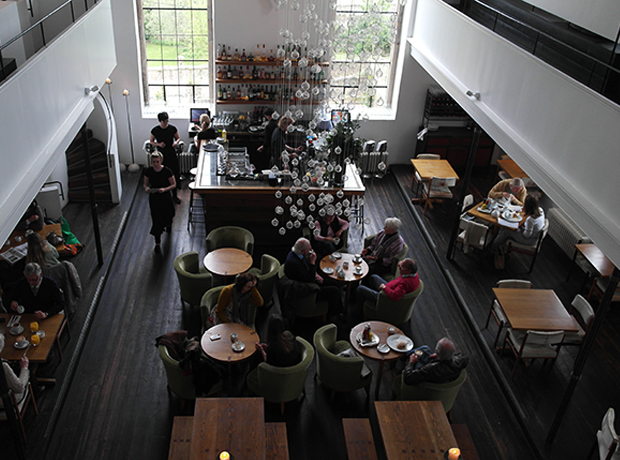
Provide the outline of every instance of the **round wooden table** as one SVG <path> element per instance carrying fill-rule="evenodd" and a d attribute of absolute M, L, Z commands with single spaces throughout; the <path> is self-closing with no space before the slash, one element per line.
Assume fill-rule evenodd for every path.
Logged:
<path fill-rule="evenodd" d="M 403 353 L 392 350 L 385 354 L 378 352 L 377 347 L 380 344 L 386 343 L 388 336 L 388 327 L 394 327 L 394 334 L 403 334 L 402 330 L 387 323 L 378 321 L 364 321 L 351 329 L 349 340 L 353 347 L 360 355 L 373 360 L 379 361 L 379 370 L 377 378 L 375 394 L 375 400 L 378 400 L 380 387 L 384 364 L 386 362 L 393 361 L 401 357 Z M 379 342 L 376 346 L 362 347 L 357 340 L 357 335 L 364 330 L 366 324 L 370 324 L 372 333 L 379 337 Z"/>
<path fill-rule="evenodd" d="M 252 257 L 246 252 L 240 249 L 234 248 L 222 248 L 211 251 L 204 257 L 204 266 L 213 274 L 225 277 L 230 277 L 247 271 L 252 265 L 253 261 Z"/>
<path fill-rule="evenodd" d="M 358 263 L 354 263 L 353 260 L 355 256 L 354 254 L 342 253 L 341 258 L 337 259 L 333 262 L 330 259 L 331 255 L 325 256 L 320 262 L 320 268 L 324 275 L 335 280 L 346 283 L 347 287 L 345 302 L 345 306 L 349 304 L 350 293 L 352 285 L 357 283 L 367 276 L 369 272 L 369 266 L 363 259 Z M 344 262 L 349 262 L 349 268 L 344 270 L 345 276 L 344 278 L 338 278 L 337 269 L 342 266 L 343 266 Z M 354 270 L 359 266 L 362 268 L 361 273 L 356 274 Z M 332 268 L 333 272 L 329 274 L 325 273 L 325 268 Z"/>
<path fill-rule="evenodd" d="M 255 343 L 260 343 L 260 339 L 258 333 L 246 325 L 234 323 L 224 323 L 212 327 L 204 333 L 201 339 L 201 348 L 208 356 L 219 361 L 231 363 L 245 360 L 254 354 L 256 350 Z M 245 346 L 245 350 L 238 352 L 233 351 L 231 347 L 232 343 L 230 337 L 231 333 L 237 333 L 239 341 L 243 342 Z M 221 338 L 217 340 L 211 340 L 211 335 L 220 334 Z"/>

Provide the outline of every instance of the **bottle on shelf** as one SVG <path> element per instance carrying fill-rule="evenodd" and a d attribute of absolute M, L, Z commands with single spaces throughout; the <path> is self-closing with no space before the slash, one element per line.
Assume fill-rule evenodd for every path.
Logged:
<path fill-rule="evenodd" d="M 225 61 L 227 58 L 226 45 L 223 45 L 220 56 L 220 59 Z"/>
<path fill-rule="evenodd" d="M 223 72 L 221 67 L 219 65 L 217 68 L 217 77 L 215 78 L 220 79 L 224 78 L 223 77 Z"/>
<path fill-rule="evenodd" d="M 243 49 L 243 51 L 241 55 L 240 60 L 244 62 L 247 61 L 247 57 L 245 51 L 245 49 Z"/>
<path fill-rule="evenodd" d="M 238 78 L 240 79 L 244 79 L 245 74 L 244 73 L 243 66 L 240 66 L 240 68 L 238 74 Z"/>
<path fill-rule="evenodd" d="M 227 60 L 232 60 L 232 57 L 231 48 L 232 47 L 228 46 L 227 55 Z"/>
<path fill-rule="evenodd" d="M 232 79 L 232 70 L 230 65 L 228 65 L 228 67 L 226 77 L 228 79 Z"/>
<path fill-rule="evenodd" d="M 232 60 L 238 62 L 240 59 L 240 55 L 237 48 L 235 51 L 232 57 Z"/>
<path fill-rule="evenodd" d="M 270 49 L 268 57 L 268 61 L 271 62 L 275 61 L 275 57 L 273 51 L 273 49 Z"/>
<path fill-rule="evenodd" d="M 230 87 L 231 86 L 227 87 L 227 98 L 228 100 L 232 100 L 233 99 L 232 94 Z"/>
<path fill-rule="evenodd" d="M 221 85 L 218 85 L 217 95 L 217 99 L 219 100 L 223 100 L 223 93 Z"/>
<path fill-rule="evenodd" d="M 263 62 L 268 60 L 268 55 L 266 51 L 265 44 L 263 44 L 262 53 Z"/>
<path fill-rule="evenodd" d="M 246 66 L 246 70 L 244 74 L 245 79 L 252 79 L 252 73 L 249 68 L 249 66 Z"/>
<path fill-rule="evenodd" d="M 262 59 L 262 57 L 260 51 L 260 44 L 257 44 L 257 48 L 254 56 L 254 60 L 257 61 L 261 61 Z"/>
<path fill-rule="evenodd" d="M 236 90 L 236 99 L 240 100 L 242 98 L 241 95 L 241 90 L 240 85 L 239 85 Z"/>
<path fill-rule="evenodd" d="M 252 52 L 252 50 L 250 50 L 248 56 L 247 60 L 250 61 L 254 61 L 254 56 Z"/>
<path fill-rule="evenodd" d="M 221 44 L 219 44 L 217 45 L 216 58 L 219 60 L 221 60 L 222 51 Z"/>
<path fill-rule="evenodd" d="M 232 74 L 232 78 L 235 79 L 239 79 L 239 74 L 238 70 L 236 66 L 234 66 L 233 69 Z"/>
<path fill-rule="evenodd" d="M 225 127 L 224 127 L 221 134 L 222 134 L 222 138 L 225 140 L 227 140 L 227 132 Z"/>
<path fill-rule="evenodd" d="M 258 69 L 257 71 L 256 66 L 254 66 L 252 72 L 252 78 L 256 80 L 257 78 L 258 80 Z"/>

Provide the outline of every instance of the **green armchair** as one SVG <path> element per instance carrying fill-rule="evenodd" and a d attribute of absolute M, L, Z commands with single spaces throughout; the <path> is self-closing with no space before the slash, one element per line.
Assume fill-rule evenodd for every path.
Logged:
<path fill-rule="evenodd" d="M 207 253 L 219 248 L 230 247 L 241 249 L 251 255 L 253 254 L 254 244 L 254 236 L 250 231 L 244 228 L 235 226 L 222 226 L 211 231 L 206 238 L 206 243 Z"/>
<path fill-rule="evenodd" d="M 421 279 L 419 286 L 415 291 L 405 294 L 399 301 L 392 301 L 382 290 L 379 294 L 376 303 L 366 301 L 363 306 L 364 317 L 373 320 L 383 321 L 395 325 L 400 325 L 409 321 L 412 315 L 415 304 L 424 289 L 424 284 Z"/>
<path fill-rule="evenodd" d="M 395 255 L 392 261 L 390 272 L 381 275 L 386 281 L 390 281 L 394 279 L 398 276 L 398 263 L 406 257 L 409 249 L 407 244 L 405 242 L 402 249 L 399 253 Z M 376 234 L 374 234 L 369 236 L 364 239 L 364 248 L 368 247 L 374 238 L 375 238 Z"/>
<path fill-rule="evenodd" d="M 314 357 L 314 349 L 310 343 L 298 336 L 296 341 L 300 342 L 304 349 L 301 362 L 293 366 L 287 367 L 277 367 L 263 362 L 258 365 L 258 367 L 248 374 L 247 381 L 247 386 L 254 394 L 262 396 L 268 402 L 280 404 L 281 412 L 283 415 L 285 403 L 295 400 L 301 393 L 305 393 L 305 383 L 308 369 Z"/>
<path fill-rule="evenodd" d="M 165 345 L 159 345 L 158 348 L 160 357 L 163 363 L 166 374 L 168 390 L 180 397 L 182 401 L 182 407 L 186 400 L 193 400 L 197 398 L 196 389 L 194 384 L 192 375 L 184 375 L 179 362 L 170 356 L 168 349 Z M 207 396 L 210 396 L 219 393 L 222 389 L 222 381 L 219 382 L 213 386 Z"/>
<path fill-rule="evenodd" d="M 260 269 L 256 268 L 249 269 L 249 273 L 256 275 L 259 281 L 258 289 L 263 299 L 265 306 L 271 303 L 273 299 L 273 295 L 274 287 L 278 278 L 278 272 L 281 266 L 279 261 L 274 257 L 267 254 L 263 254 L 261 260 Z"/>
<path fill-rule="evenodd" d="M 212 309 L 217 305 L 220 293 L 225 286 L 217 286 L 207 291 L 203 296 L 200 303 L 201 325 L 201 335 L 211 326 L 208 320 Z M 249 303 L 248 304 L 248 326 L 255 330 L 255 320 L 257 307 Z"/>
<path fill-rule="evenodd" d="M 176 272 L 180 287 L 180 293 L 182 302 L 188 303 L 192 308 L 196 305 L 200 305 L 201 299 L 204 293 L 212 287 L 212 276 L 205 268 L 201 266 L 200 260 L 197 252 L 189 252 L 177 256 L 174 261 L 174 268 Z"/>
<path fill-rule="evenodd" d="M 403 375 L 396 376 L 393 381 L 393 391 L 397 399 L 401 400 L 424 401 L 441 401 L 447 414 L 449 414 L 462 385 L 466 379 L 467 373 L 464 368 L 457 379 L 451 382 L 440 384 L 426 382 L 414 385 L 406 385 L 403 381 Z"/>
<path fill-rule="evenodd" d="M 282 265 L 279 271 L 279 283 L 278 281 L 279 297 L 283 314 L 288 317 L 290 316 L 308 318 L 321 316 L 325 322 L 329 304 L 327 300 L 316 301 L 316 296 L 320 289 L 319 285 L 314 283 L 299 282 L 288 278 L 284 273 L 284 265 Z"/>
<path fill-rule="evenodd" d="M 336 341 L 337 333 L 337 326 L 332 323 L 319 328 L 315 333 L 313 339 L 317 354 L 317 374 L 322 383 L 332 390 L 331 397 L 332 400 L 336 392 L 351 392 L 364 387 L 369 397 L 369 389 L 372 379 L 372 374 L 371 370 L 367 375 L 362 376 L 362 369 L 364 365 L 364 361 L 361 356 L 351 357 L 342 357 L 337 355 L 340 353 L 353 347 L 348 341 Z"/>

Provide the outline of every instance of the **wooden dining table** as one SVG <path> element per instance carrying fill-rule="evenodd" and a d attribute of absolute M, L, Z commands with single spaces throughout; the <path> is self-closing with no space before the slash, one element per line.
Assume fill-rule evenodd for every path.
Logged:
<path fill-rule="evenodd" d="M 527 178 L 529 177 L 517 164 L 514 160 L 510 158 L 504 159 L 498 159 L 497 162 L 498 166 L 504 170 L 512 178 Z"/>
<path fill-rule="evenodd" d="M 203 262 L 208 271 L 213 274 L 225 277 L 231 277 L 244 272 L 251 268 L 253 261 L 252 256 L 239 248 L 226 248 L 220 248 L 209 252 L 205 257 Z"/>
<path fill-rule="evenodd" d="M 265 432 L 264 403 L 263 398 L 197 398 L 195 407 L 189 460 L 217 460 L 222 451 L 226 451 L 231 455 L 231 459 L 254 460 L 266 460 L 266 439 Z"/>
<path fill-rule="evenodd" d="M 411 163 L 423 181 L 429 181 L 434 177 L 451 178 L 460 179 L 448 161 L 444 159 L 438 159 L 434 160 L 428 159 L 411 159 Z"/>
<path fill-rule="evenodd" d="M 604 278 L 610 277 L 615 267 L 615 266 L 595 244 L 589 243 L 585 243 L 581 244 L 575 244 L 576 253 L 573 261 L 580 253 L 597 274 L 597 276 Z"/>
<path fill-rule="evenodd" d="M 580 329 L 574 318 L 570 316 L 568 312 L 554 291 L 550 289 L 525 289 L 503 288 L 493 288 L 494 296 L 505 314 L 511 328 L 515 330 L 524 331 L 530 330 L 541 331 L 557 331 L 576 332 Z"/>
<path fill-rule="evenodd" d="M 354 254 L 343 253 L 338 255 L 340 256 L 333 261 L 329 258 L 333 255 L 325 256 L 320 262 L 319 266 L 323 274 L 328 277 L 337 281 L 345 283 L 347 287 L 345 299 L 345 305 L 349 305 L 350 294 L 352 286 L 357 284 L 369 274 L 369 267 L 367 262 L 362 259 L 361 255 L 358 263 L 354 262 L 356 255 Z M 340 278 L 337 273 L 338 267 L 343 267 L 344 273 L 345 274 L 344 278 Z M 348 268 L 344 269 L 344 263 L 348 262 Z M 362 269 L 357 272 L 355 271 L 358 266 Z M 331 273 L 325 273 L 326 269 L 331 271 Z"/>
<path fill-rule="evenodd" d="M 513 231 L 516 229 L 510 227 L 506 227 L 500 223 L 496 217 L 493 217 L 491 213 L 484 212 L 479 210 L 483 206 L 484 201 L 482 201 L 468 210 L 467 209 L 467 214 L 482 222 L 487 223 L 499 228 L 506 228 Z M 525 217 L 523 209 L 520 213 L 521 217 L 521 221 L 518 223 L 518 227 L 524 226 L 525 221 Z"/>
<path fill-rule="evenodd" d="M 356 351 L 361 355 L 372 360 L 379 362 L 379 368 L 375 386 L 375 400 L 378 400 L 381 381 L 385 362 L 393 361 L 402 356 L 402 352 L 397 352 L 391 349 L 388 353 L 382 354 L 376 349 L 379 344 L 385 344 L 389 336 L 388 329 L 394 327 L 394 335 L 403 333 L 400 329 L 391 325 L 391 324 L 379 321 L 364 321 L 351 329 L 349 339 L 350 342 Z M 364 347 L 358 342 L 357 337 L 364 329 L 366 324 L 370 324 L 371 330 L 379 339 L 377 346 L 372 346 Z"/>
<path fill-rule="evenodd" d="M 375 401 L 375 407 L 380 430 L 388 460 L 443 460 L 445 454 L 449 449 L 458 447 L 457 443 L 443 406 L 440 401 Z"/>

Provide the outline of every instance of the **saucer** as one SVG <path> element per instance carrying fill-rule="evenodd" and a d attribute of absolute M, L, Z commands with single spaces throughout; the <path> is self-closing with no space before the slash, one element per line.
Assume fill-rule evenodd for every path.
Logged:
<path fill-rule="evenodd" d="M 324 273 L 329 275 L 334 273 L 334 271 L 332 267 L 327 267 L 323 269 L 323 271 Z"/>
<path fill-rule="evenodd" d="M 384 343 L 377 346 L 377 350 L 379 353 L 386 354 L 390 352 L 390 347 L 385 343 Z"/>
<path fill-rule="evenodd" d="M 21 334 L 24 330 L 24 327 L 20 325 L 17 326 L 10 329 L 11 336 L 12 335 L 17 335 Z"/>
<path fill-rule="evenodd" d="M 340 259 L 342 258 L 342 254 L 338 252 L 335 252 L 331 255 L 336 259 Z"/>
<path fill-rule="evenodd" d="M 239 340 L 231 345 L 232 350 L 236 352 L 242 352 L 245 348 L 245 344 Z"/>
<path fill-rule="evenodd" d="M 358 264 L 362 262 L 362 258 L 361 257 L 359 258 L 354 258 L 352 259 L 353 263 Z"/>
<path fill-rule="evenodd" d="M 16 342 L 15 344 L 14 342 L 14 347 L 17 349 L 23 349 L 27 347 L 31 343 L 27 340 L 24 340 L 21 344 L 21 345 Z"/>

